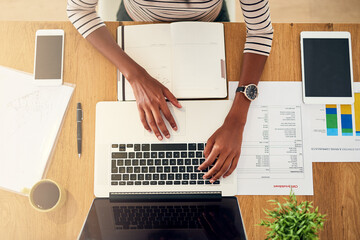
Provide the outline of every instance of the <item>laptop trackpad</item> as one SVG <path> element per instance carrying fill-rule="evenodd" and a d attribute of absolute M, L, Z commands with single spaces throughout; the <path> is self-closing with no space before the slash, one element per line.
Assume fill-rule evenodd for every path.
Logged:
<path fill-rule="evenodd" d="M 167 120 L 162 113 L 162 116 L 167 128 L 168 129 L 171 136 L 185 136 L 186 134 L 186 104 L 183 104 L 181 109 L 180 107 L 180 109 L 174 106 L 170 103 L 168 103 L 168 106 L 171 113 L 177 125 L 178 129 L 177 131 L 174 131 Z M 149 133 L 148 131 L 144 129 L 144 136 L 149 137 L 154 137 L 154 133 L 153 132 Z"/>

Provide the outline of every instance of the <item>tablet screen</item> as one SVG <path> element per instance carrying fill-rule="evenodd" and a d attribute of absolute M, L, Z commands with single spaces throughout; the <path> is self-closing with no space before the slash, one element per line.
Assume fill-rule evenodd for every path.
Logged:
<path fill-rule="evenodd" d="M 348 39 L 339 38 L 335 39 L 308 38 L 304 38 L 303 41 L 304 71 L 305 79 L 305 97 L 352 97 L 351 82 L 350 58 L 349 53 L 349 44 Z"/>

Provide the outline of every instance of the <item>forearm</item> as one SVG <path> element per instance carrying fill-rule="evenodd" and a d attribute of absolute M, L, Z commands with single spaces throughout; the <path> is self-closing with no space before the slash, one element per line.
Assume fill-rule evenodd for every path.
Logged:
<path fill-rule="evenodd" d="M 126 54 L 115 41 L 106 27 L 105 26 L 96 30 L 86 37 L 87 40 L 101 53 L 114 64 L 125 77 L 127 79 L 130 81 L 137 77 L 134 75 L 138 74 L 143 73 L 145 70 Z"/>
<path fill-rule="evenodd" d="M 268 56 L 251 53 L 244 53 L 243 58 L 243 62 L 241 68 L 241 72 L 239 81 L 238 86 L 242 86 L 250 84 L 255 84 L 257 85 L 259 81 L 263 71 L 267 58 Z M 250 105 L 250 101 L 241 93 L 237 93 L 234 100 L 230 111 L 225 120 L 227 122 L 237 125 L 241 126 L 245 125 L 248 111 Z"/>

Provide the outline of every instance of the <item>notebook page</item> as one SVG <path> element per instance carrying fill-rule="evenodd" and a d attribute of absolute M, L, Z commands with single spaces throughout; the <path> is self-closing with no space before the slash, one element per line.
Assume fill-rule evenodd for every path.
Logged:
<path fill-rule="evenodd" d="M 176 97 L 179 93 L 184 98 L 208 98 L 227 97 L 226 77 L 221 74 L 225 74 L 225 68 L 222 69 L 221 61 L 225 62 L 224 32 L 222 23 L 188 22 L 171 23 L 172 52 L 173 74 L 173 92 Z"/>

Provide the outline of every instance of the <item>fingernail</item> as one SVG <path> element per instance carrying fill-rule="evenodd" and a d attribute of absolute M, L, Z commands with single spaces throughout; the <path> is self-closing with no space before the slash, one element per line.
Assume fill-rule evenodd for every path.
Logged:
<path fill-rule="evenodd" d="M 178 130 L 177 126 L 174 126 L 173 128 L 176 132 Z"/>
<path fill-rule="evenodd" d="M 210 180 L 210 183 L 214 183 L 215 180 L 211 179 L 213 180 Z"/>
<path fill-rule="evenodd" d="M 161 136 L 156 137 L 160 140 L 164 139 L 161 137 L 163 136 Z"/>
<path fill-rule="evenodd" d="M 148 132 L 151 133 L 151 129 L 147 129 Z"/>
<path fill-rule="evenodd" d="M 169 138 L 170 138 L 170 135 L 169 134 L 164 137 Z"/>

